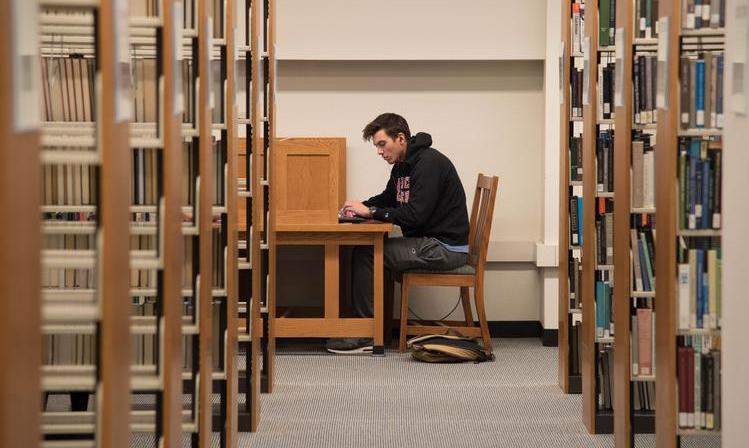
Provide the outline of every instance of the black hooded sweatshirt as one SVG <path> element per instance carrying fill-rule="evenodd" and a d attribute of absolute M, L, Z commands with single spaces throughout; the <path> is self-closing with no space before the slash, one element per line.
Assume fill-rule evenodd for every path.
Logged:
<path fill-rule="evenodd" d="M 401 227 L 404 237 L 433 237 L 445 244 L 453 246 L 467 246 L 469 227 L 465 192 L 460 179 L 452 162 L 443 154 L 431 147 L 432 139 L 428 133 L 418 133 L 409 139 L 407 147 L 405 161 L 394 163 L 385 191 L 362 202 L 369 207 L 376 207 L 373 218 L 382 221 L 391 222 Z"/>

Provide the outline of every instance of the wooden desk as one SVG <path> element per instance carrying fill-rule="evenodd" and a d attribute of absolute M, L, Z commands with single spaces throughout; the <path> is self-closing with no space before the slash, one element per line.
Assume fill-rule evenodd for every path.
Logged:
<path fill-rule="evenodd" d="M 384 273 L 383 258 L 383 245 L 384 235 L 392 230 L 392 224 L 375 222 L 358 224 L 312 224 L 306 225 L 296 224 L 278 225 L 275 230 L 276 245 L 323 245 L 325 249 L 325 269 L 324 316 L 320 318 L 297 318 L 275 317 L 275 337 L 372 337 L 374 341 L 373 355 L 384 355 L 383 332 L 383 277 Z M 371 245 L 374 249 L 374 316 L 370 318 L 341 318 L 339 307 L 339 248 L 343 245 Z"/>

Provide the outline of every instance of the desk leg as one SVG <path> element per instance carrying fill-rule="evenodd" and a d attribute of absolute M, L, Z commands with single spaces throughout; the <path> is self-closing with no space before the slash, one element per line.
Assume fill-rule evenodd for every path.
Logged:
<path fill-rule="evenodd" d="M 383 244 L 383 238 L 378 235 L 374 242 L 374 325 L 374 339 L 373 356 L 384 356 L 383 331 L 383 315 L 384 311 L 383 300 L 383 277 L 384 271 Z"/>
<path fill-rule="evenodd" d="M 324 308 L 324 317 L 327 319 L 340 319 L 339 302 L 339 271 L 340 267 L 339 258 L 339 245 L 334 242 L 328 242 L 325 246 L 325 271 L 324 295 L 325 299 Z"/>

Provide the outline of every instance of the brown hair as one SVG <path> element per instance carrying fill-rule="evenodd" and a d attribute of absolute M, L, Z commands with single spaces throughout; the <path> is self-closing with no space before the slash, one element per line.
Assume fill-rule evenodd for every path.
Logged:
<path fill-rule="evenodd" d="M 377 117 L 371 122 L 364 127 L 363 132 L 363 139 L 367 141 L 371 140 L 378 131 L 383 130 L 390 138 L 395 139 L 399 133 L 403 133 L 407 141 L 411 136 L 409 126 L 406 120 L 401 116 L 394 113 L 383 113 Z"/>

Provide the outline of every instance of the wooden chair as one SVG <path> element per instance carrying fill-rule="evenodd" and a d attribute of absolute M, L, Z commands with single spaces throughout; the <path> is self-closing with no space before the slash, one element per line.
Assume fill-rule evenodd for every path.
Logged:
<path fill-rule="evenodd" d="M 491 177 L 479 174 L 470 218 L 469 243 L 469 251 L 467 264 L 451 271 L 407 271 L 402 273 L 401 290 L 400 336 L 399 345 L 400 352 L 405 352 L 407 335 L 445 334 L 451 331 L 467 337 L 482 337 L 485 352 L 491 353 L 492 349 L 484 305 L 484 271 L 498 182 L 498 176 Z M 465 316 L 465 322 L 446 322 L 429 325 L 408 325 L 408 298 L 410 286 L 451 286 L 460 288 L 460 295 Z M 473 288 L 476 311 L 481 325 L 477 328 L 474 324 L 468 288 Z"/>

